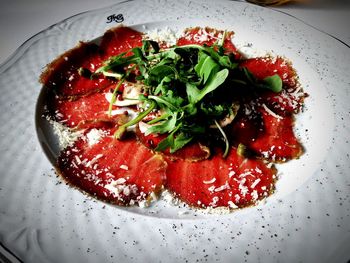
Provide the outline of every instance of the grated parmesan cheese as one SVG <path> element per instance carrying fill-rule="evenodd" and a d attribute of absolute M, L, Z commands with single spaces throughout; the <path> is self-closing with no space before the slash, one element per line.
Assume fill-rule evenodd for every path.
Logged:
<path fill-rule="evenodd" d="M 204 209 L 200 210 L 197 210 L 200 212 L 204 214 L 209 214 L 222 215 L 229 214 L 230 212 L 230 208 L 226 207 L 219 206 L 221 207 L 214 207 L 216 208 L 210 207 L 208 207 Z"/>
<path fill-rule="evenodd" d="M 54 134 L 57 135 L 60 149 L 62 150 L 69 146 L 72 146 L 74 142 L 82 136 L 84 131 L 74 131 L 66 126 L 58 122 L 52 120 L 48 118 L 48 120 L 52 126 Z"/>
<path fill-rule="evenodd" d="M 172 46 L 176 44 L 177 40 L 177 34 L 172 30 L 168 27 L 163 28 L 165 29 L 155 29 L 146 33 L 146 38 L 149 39 L 159 42 L 162 42 L 167 44 L 167 46 Z"/>
<path fill-rule="evenodd" d="M 176 198 L 175 198 L 173 194 L 167 190 L 164 190 L 161 194 L 161 199 L 165 201 L 169 206 L 173 205 L 175 206 L 179 204 L 180 202 L 180 200 Z"/>
<path fill-rule="evenodd" d="M 238 52 L 246 59 L 250 59 L 260 57 L 265 57 L 271 54 L 271 51 L 269 52 L 265 50 L 259 49 L 258 49 L 252 45 L 254 44 L 245 41 L 243 42 L 238 39 L 237 39 L 234 34 L 233 40 L 232 38 L 234 44 L 236 47 Z"/>
<path fill-rule="evenodd" d="M 106 135 L 106 132 L 102 130 L 99 130 L 95 128 L 91 130 L 86 134 L 86 138 L 89 146 L 92 146 L 96 144 L 100 141 L 100 139 Z"/>

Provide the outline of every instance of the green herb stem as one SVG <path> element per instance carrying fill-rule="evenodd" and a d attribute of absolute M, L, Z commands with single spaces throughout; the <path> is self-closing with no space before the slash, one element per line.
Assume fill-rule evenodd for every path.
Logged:
<path fill-rule="evenodd" d="M 225 30 L 221 39 L 220 38 L 220 42 L 218 44 L 219 46 L 223 46 L 224 44 L 225 39 L 227 34 L 227 31 Z"/>
<path fill-rule="evenodd" d="M 136 124 L 139 122 L 149 114 L 156 106 L 156 102 L 152 100 L 151 99 L 149 107 L 144 111 L 140 113 L 139 114 L 139 115 L 132 120 L 120 126 L 114 134 L 114 137 L 118 139 L 121 139 L 127 128 Z"/>
<path fill-rule="evenodd" d="M 149 121 L 149 122 L 146 123 L 150 125 L 151 125 L 163 120 L 168 118 L 171 114 L 166 113 L 162 115 Z"/>
<path fill-rule="evenodd" d="M 221 133 L 223 137 L 225 144 L 225 150 L 223 154 L 223 156 L 225 159 L 229 151 L 229 142 L 225 133 L 219 124 L 216 120 L 214 120 L 215 124 Z"/>
<path fill-rule="evenodd" d="M 121 85 L 122 85 L 126 78 L 126 75 L 124 75 L 119 81 L 116 86 L 112 94 L 112 96 L 109 106 L 108 112 L 108 116 L 111 117 L 111 113 L 112 113 L 113 106 L 116 100 L 116 95 Z"/>

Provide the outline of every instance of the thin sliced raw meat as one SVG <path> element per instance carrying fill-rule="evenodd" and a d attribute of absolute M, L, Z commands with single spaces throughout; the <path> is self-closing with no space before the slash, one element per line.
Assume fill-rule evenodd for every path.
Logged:
<path fill-rule="evenodd" d="M 168 163 L 166 187 L 180 199 L 188 204 L 192 206 L 204 208 L 209 207 L 232 207 L 230 208 L 242 207 L 253 204 L 269 195 L 273 191 L 276 174 L 275 168 L 268 168 L 262 161 L 250 159 L 245 159 L 237 154 L 236 150 L 232 148 L 229 154 L 225 159 L 221 157 L 221 154 L 216 154 L 210 159 L 199 162 L 189 162 L 185 160 L 169 161 Z"/>
<path fill-rule="evenodd" d="M 142 33 L 139 32 L 127 27 L 120 26 L 109 30 L 103 35 L 100 47 L 102 54 L 103 59 L 107 59 L 111 56 L 119 55 L 121 53 L 126 52 L 135 47 L 142 47 Z M 133 54 L 130 52 L 126 54 L 128 56 Z"/>
<path fill-rule="evenodd" d="M 50 100 L 50 104 L 48 105 L 48 109 L 51 113 L 53 119 L 62 123 L 69 127 L 77 127 L 82 124 L 91 122 L 99 120 L 108 121 L 113 121 L 119 118 L 120 115 L 127 115 L 127 111 L 125 114 L 121 109 L 119 114 L 115 114 L 115 110 L 119 109 L 121 107 L 113 106 L 112 110 L 112 114 L 110 117 L 108 113 L 110 103 L 107 99 L 106 96 L 112 93 L 114 89 L 116 84 L 113 84 L 104 89 L 99 92 L 90 94 L 86 96 L 77 97 L 75 100 L 61 99 L 53 95 L 51 96 Z"/>
<path fill-rule="evenodd" d="M 266 77 L 278 74 L 281 78 L 284 84 L 285 84 L 289 87 L 294 87 L 296 84 L 296 74 L 290 63 L 284 59 L 280 57 L 273 58 L 267 57 L 261 57 L 257 58 L 249 59 L 243 61 L 240 65 L 240 67 L 246 67 L 249 71 L 253 73 L 254 76 L 261 80 Z"/>
<path fill-rule="evenodd" d="M 280 57 L 274 58 L 265 57 L 263 58 L 258 58 L 250 59 L 246 60 L 240 64 L 240 67 L 246 67 L 251 72 L 260 80 L 273 75 L 277 74 L 281 77 L 283 84 L 283 89 L 280 93 L 276 93 L 269 91 L 260 94 L 261 96 L 258 102 L 264 103 L 279 114 L 282 115 L 288 115 L 291 113 L 297 113 L 301 110 L 304 100 L 307 95 L 303 91 L 297 81 L 297 76 L 291 64 L 291 63 Z"/>
<path fill-rule="evenodd" d="M 145 147 L 132 138 L 120 141 L 112 137 L 114 130 L 99 128 L 101 129 L 92 129 L 87 132 L 84 137 L 76 141 L 74 145 L 65 149 L 58 158 L 58 171 L 68 182 L 82 190 L 101 199 L 121 205 L 131 205 L 136 204 L 148 198 L 150 194 L 159 192 L 162 188 L 165 178 L 165 172 L 167 165 L 162 156 L 153 154 L 150 150 Z"/>
<path fill-rule="evenodd" d="M 285 89 L 280 92 L 281 93 L 266 92 L 263 94 L 261 94 L 261 98 L 259 100 L 260 103 L 264 103 L 265 104 L 272 110 L 278 114 L 282 116 L 290 115 L 292 113 L 296 113 L 300 112 L 304 104 L 304 100 L 307 95 L 306 93 L 305 93 L 301 90 L 297 90 L 294 92 L 289 92 Z"/>
<path fill-rule="evenodd" d="M 100 57 L 98 46 L 94 44 L 81 42 L 78 46 L 65 53 L 48 65 L 46 71 L 42 74 L 40 79 L 43 84 L 51 89 L 60 97 L 72 97 L 86 95 L 103 89 L 113 83 L 112 81 L 102 76 L 97 76 L 92 79 L 80 75 L 78 71 L 81 67 L 93 72 L 99 67 L 101 66 L 102 61 Z"/>
<path fill-rule="evenodd" d="M 184 35 L 179 38 L 176 44 L 180 46 L 192 44 L 206 45 L 211 46 L 216 43 L 221 41 L 224 35 L 224 31 L 210 28 L 206 27 L 206 28 L 197 27 L 188 29 L 184 33 Z M 242 56 L 237 52 L 237 48 L 234 45 L 231 40 L 234 33 L 230 31 L 225 33 L 225 38 L 223 47 L 224 47 L 226 52 L 231 52 L 235 54 L 236 60 Z"/>
<path fill-rule="evenodd" d="M 264 104 L 261 106 L 256 106 L 254 110 L 247 115 L 241 112 L 236 118 L 232 128 L 229 133 L 235 143 L 236 144 L 241 143 L 258 156 L 264 159 L 274 162 L 283 162 L 297 158 L 303 153 L 303 149 L 295 135 L 293 130 L 294 124 L 293 114 L 281 116 L 276 113 Z"/>
<path fill-rule="evenodd" d="M 230 127 L 227 129 L 228 135 L 233 142 L 237 145 L 241 143 L 247 146 L 254 142 L 259 135 L 264 126 L 261 115 L 249 109 L 247 111 L 241 110 Z M 244 107 L 248 107 L 245 104 Z"/>
<path fill-rule="evenodd" d="M 265 107 L 259 110 L 261 114 L 263 123 L 263 127 L 260 131 L 256 139 L 249 144 L 247 146 L 254 151 L 260 155 L 264 158 L 276 162 L 283 162 L 294 159 L 299 158 L 303 152 L 303 148 L 296 137 L 293 130 L 294 123 L 294 119 L 292 115 L 283 117 L 276 115 L 269 109 Z"/>
<path fill-rule="evenodd" d="M 185 146 L 172 154 L 168 148 L 167 150 L 160 152 L 172 160 L 181 159 L 191 161 L 198 161 L 203 160 L 209 158 L 210 154 L 209 148 L 197 142 L 193 143 L 190 143 Z M 141 143 L 150 149 L 155 149 L 160 142 L 165 139 L 167 135 L 155 135 L 151 134 L 146 136 L 144 133 L 142 133 L 137 127 L 136 132 L 138 138 Z"/>

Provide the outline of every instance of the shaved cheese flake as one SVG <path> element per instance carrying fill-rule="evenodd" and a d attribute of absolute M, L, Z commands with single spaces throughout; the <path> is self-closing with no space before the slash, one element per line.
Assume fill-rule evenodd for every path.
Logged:
<path fill-rule="evenodd" d="M 229 177 L 230 178 L 235 175 L 235 171 L 231 170 L 233 171 L 230 171 L 228 175 Z"/>
<path fill-rule="evenodd" d="M 274 117 L 278 119 L 283 119 L 283 117 L 275 113 L 266 106 L 264 102 L 262 105 L 264 109 L 265 109 L 267 113 Z"/>
<path fill-rule="evenodd" d="M 206 184 L 211 184 L 215 182 L 216 180 L 215 176 L 214 178 L 213 178 L 210 180 L 205 181 L 207 180 L 203 180 L 203 183 Z"/>
<path fill-rule="evenodd" d="M 234 202 L 230 201 L 228 201 L 228 204 L 231 209 L 235 209 L 239 208 Z"/>
<path fill-rule="evenodd" d="M 120 165 L 120 168 L 124 170 L 129 170 L 129 167 L 128 166 L 123 164 L 124 165 Z"/>
<path fill-rule="evenodd" d="M 251 194 L 252 199 L 256 201 L 258 198 L 258 194 L 256 190 L 254 190 Z"/>
<path fill-rule="evenodd" d="M 256 186 L 256 185 L 262 180 L 260 178 L 256 179 L 252 184 L 251 187 L 253 190 Z"/>
<path fill-rule="evenodd" d="M 225 184 L 219 187 L 215 188 L 216 189 L 213 191 L 218 192 L 228 189 L 230 189 L 230 187 L 228 183 L 226 182 Z"/>

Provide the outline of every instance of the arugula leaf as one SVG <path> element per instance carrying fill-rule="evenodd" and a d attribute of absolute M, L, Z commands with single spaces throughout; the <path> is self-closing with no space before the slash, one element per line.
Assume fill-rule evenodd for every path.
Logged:
<path fill-rule="evenodd" d="M 213 91 L 222 84 L 223 84 L 227 77 L 229 72 L 226 68 L 216 73 L 209 79 L 207 83 L 202 90 L 200 90 L 194 85 L 190 83 L 186 83 L 186 91 L 188 99 L 190 103 L 195 104 L 202 100 L 204 96 Z"/>
<path fill-rule="evenodd" d="M 181 132 L 176 136 L 172 142 L 172 145 L 170 147 L 170 153 L 173 153 L 182 148 L 187 144 L 194 138 L 193 136 L 189 137 L 185 135 L 185 134 Z"/>
<path fill-rule="evenodd" d="M 275 74 L 275 75 L 267 77 L 263 79 L 264 84 L 266 84 L 266 88 L 267 88 L 276 93 L 281 92 L 282 90 L 282 85 L 283 87 L 282 79 L 278 76 L 280 75 Z"/>
<path fill-rule="evenodd" d="M 159 45 L 156 41 L 148 40 L 144 40 L 143 39 L 142 44 L 143 42 L 142 47 L 141 49 L 143 54 L 146 55 L 157 53 L 159 52 L 160 48 L 159 49 Z"/>
<path fill-rule="evenodd" d="M 213 116 L 218 117 L 223 115 L 227 112 L 229 111 L 227 105 L 219 104 L 210 105 L 210 104 L 201 103 L 200 108 L 205 114 L 209 116 Z"/>
<path fill-rule="evenodd" d="M 188 117 L 193 116 L 195 116 L 196 115 L 198 111 L 196 105 L 192 103 L 189 104 L 183 107 L 184 112 L 186 113 Z"/>
<path fill-rule="evenodd" d="M 197 98 L 200 96 L 200 92 L 201 92 L 194 84 L 190 83 L 186 83 L 186 89 L 187 97 L 189 101 L 191 104 L 195 104 L 197 102 Z"/>
<path fill-rule="evenodd" d="M 257 80 L 253 74 L 245 67 L 242 68 L 246 79 L 249 83 L 254 85 L 255 84 L 257 83 Z"/>
<path fill-rule="evenodd" d="M 237 68 L 238 67 L 238 63 L 233 63 L 230 58 L 231 57 L 223 55 L 225 56 L 221 56 L 219 60 L 219 64 L 222 66 L 232 70 L 233 69 Z"/>
<path fill-rule="evenodd" d="M 164 114 L 151 120 L 146 123 L 150 125 L 151 125 L 163 120 L 167 120 L 166 119 L 171 116 L 171 113 L 164 113 Z"/>
<path fill-rule="evenodd" d="M 182 131 L 188 134 L 191 134 L 195 136 L 204 134 L 207 130 L 204 124 L 195 123 L 187 124 L 189 123 L 182 125 L 181 130 Z"/>
<path fill-rule="evenodd" d="M 210 78 L 210 77 L 216 74 L 219 70 L 219 66 L 210 56 L 206 56 L 201 67 L 199 69 L 199 75 L 203 80 L 203 82 L 205 85 Z"/>
<path fill-rule="evenodd" d="M 198 102 L 204 98 L 204 96 L 213 91 L 217 88 L 222 84 L 223 84 L 226 79 L 227 78 L 229 73 L 228 69 L 222 69 L 222 70 L 213 75 L 208 82 L 200 92 L 198 96 L 195 98 L 195 102 Z"/>
<path fill-rule="evenodd" d="M 243 67 L 243 71 L 246 78 L 250 84 L 257 88 L 268 89 L 276 93 L 281 92 L 282 90 L 283 84 L 282 80 L 279 76 L 278 74 L 273 75 L 265 78 L 260 82 L 256 79 L 254 75 L 245 67 Z"/>
<path fill-rule="evenodd" d="M 124 52 L 120 54 L 119 55 L 110 57 L 110 58 L 103 63 L 103 66 L 99 67 L 94 73 L 95 74 L 106 72 L 110 70 L 113 70 L 113 73 L 119 67 L 125 64 L 128 60 L 125 56 L 127 52 Z"/>
<path fill-rule="evenodd" d="M 168 90 L 166 94 L 161 96 L 159 96 L 149 95 L 148 98 L 152 99 L 157 102 L 157 103 L 166 107 L 174 111 L 180 111 L 181 109 L 181 104 L 182 104 L 184 100 L 183 98 L 179 96 L 175 96 L 173 91 L 172 90 Z"/>
<path fill-rule="evenodd" d="M 132 49 L 133 57 L 135 58 L 139 58 L 140 60 L 144 60 L 144 58 L 145 60 L 144 55 L 141 48 L 137 47 L 136 47 Z"/>
<path fill-rule="evenodd" d="M 215 69 L 213 70 L 217 69 L 217 64 L 212 58 L 202 51 L 201 50 L 198 54 L 198 62 L 195 66 L 194 69 L 197 74 L 200 78 L 200 82 L 206 83 L 206 82 L 210 75 L 212 70 Z"/>
<path fill-rule="evenodd" d="M 169 134 L 168 136 L 159 143 L 155 149 L 155 151 L 163 151 L 169 148 L 170 148 L 170 153 L 173 153 L 182 148 L 191 141 L 192 141 L 194 137 L 190 137 L 186 136 L 183 132 L 181 132 L 175 136 L 174 137 L 174 133 Z"/>
<path fill-rule="evenodd" d="M 158 83 L 162 81 L 165 77 L 172 78 L 177 75 L 177 72 L 175 68 L 171 66 L 167 65 L 157 65 L 150 68 L 148 73 L 150 77 L 151 78 L 152 78 L 154 82 Z"/>
<path fill-rule="evenodd" d="M 168 89 L 167 84 L 169 84 L 172 80 L 169 76 L 165 76 L 157 86 L 154 90 L 153 94 L 155 95 L 159 95 L 160 92 L 165 93 Z"/>
<path fill-rule="evenodd" d="M 174 136 L 172 132 L 170 135 L 169 135 L 164 139 L 160 142 L 154 150 L 157 151 L 163 151 L 171 147 L 174 143 Z"/>
<path fill-rule="evenodd" d="M 174 130 L 176 126 L 178 112 L 175 112 L 170 115 L 170 118 L 161 122 L 157 125 L 149 127 L 147 130 L 145 134 L 146 136 L 153 133 L 158 133 L 162 134 L 173 131 Z"/>

